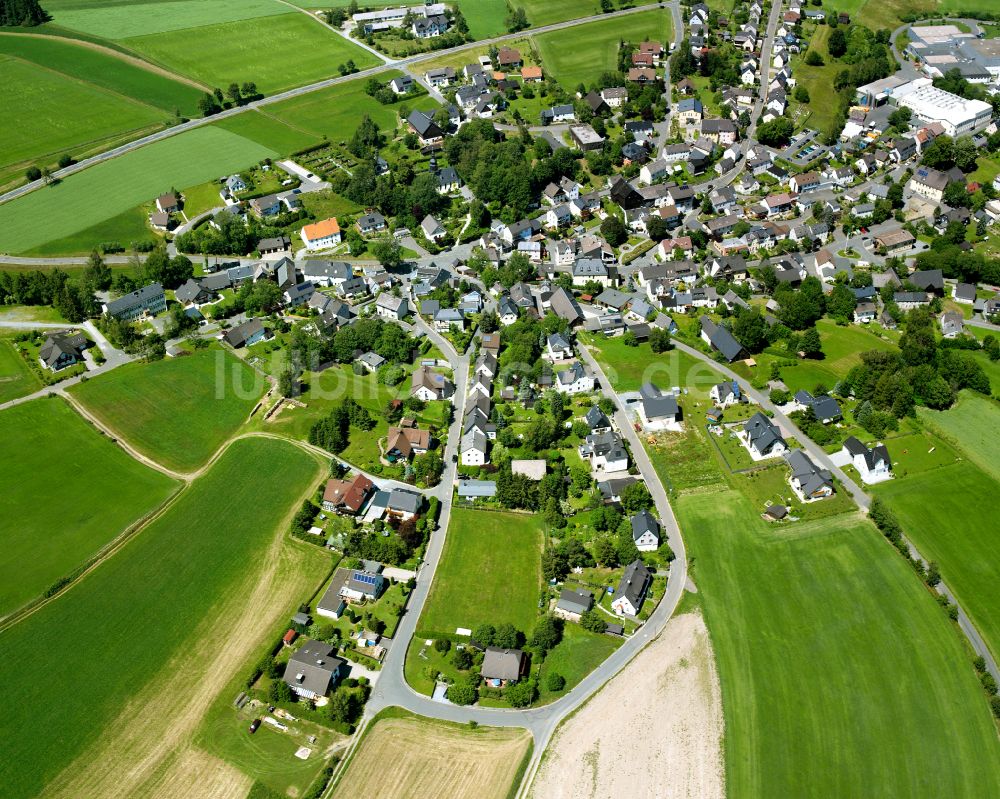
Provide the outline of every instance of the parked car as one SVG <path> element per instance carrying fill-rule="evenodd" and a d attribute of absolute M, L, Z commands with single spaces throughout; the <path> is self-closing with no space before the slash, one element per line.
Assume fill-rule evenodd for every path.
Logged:
<path fill-rule="evenodd" d="M 255 718 L 249 726 L 249 733 L 254 734 L 260 726 L 261 722 L 261 718 Z"/>

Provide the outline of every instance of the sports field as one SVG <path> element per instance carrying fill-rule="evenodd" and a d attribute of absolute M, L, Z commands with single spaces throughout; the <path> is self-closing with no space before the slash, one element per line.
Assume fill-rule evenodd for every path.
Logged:
<path fill-rule="evenodd" d="M 386 132 L 391 133 L 398 123 L 398 111 L 402 104 L 382 105 L 364 92 L 364 80 L 359 79 L 270 105 L 266 110 L 266 114 L 280 120 L 297 129 L 319 137 L 326 136 L 332 141 L 340 141 L 349 138 L 358 126 L 362 115 L 366 114 Z M 425 110 L 438 107 L 436 102 L 428 94 L 404 102 L 408 108 Z M 379 77 L 387 82 L 401 73 L 390 71 Z"/>
<path fill-rule="evenodd" d="M 57 24 L 95 36 L 114 40 L 222 23 L 290 13 L 289 8 L 275 0 L 242 0 L 238 4 L 224 0 L 117 0 L 50 0 L 45 6 Z"/>
<path fill-rule="evenodd" d="M 32 393 L 41 387 L 41 382 L 35 374 L 28 366 L 21 355 L 8 338 L 0 338 L 0 403 L 4 403 L 16 398 Z"/>
<path fill-rule="evenodd" d="M 123 44 L 158 63 L 198 81 L 225 88 L 231 82 L 255 81 L 259 90 L 267 94 L 337 75 L 337 66 L 353 59 L 359 70 L 379 63 L 373 55 L 301 13 L 291 12 L 265 19 L 255 18 L 185 27 L 124 39 Z"/>
<path fill-rule="evenodd" d="M 0 617 L 38 596 L 59 579 L 70 574 L 128 526 L 164 501 L 176 485 L 175 481 L 138 463 L 90 426 L 61 399 L 39 399 L 0 411 L 0 429 L 4 429 L 0 474 L 4 488 L 3 512 L 0 519 Z"/>
<path fill-rule="evenodd" d="M 102 142 L 128 134 L 135 136 L 160 126 L 164 118 L 164 112 L 93 84 L 84 82 L 55 71 L 41 69 L 35 64 L 0 54 L 0 83 L 3 87 L 4 124 L 0 129 L 0 172 L 13 167 L 20 171 L 36 159 L 42 164 L 54 163 L 60 154 L 79 148 L 86 150 Z"/>
<path fill-rule="evenodd" d="M 167 512 L 62 597 L 0 635 L 3 658 L 0 675 L 12 698 L 0 720 L 5 753 L 0 762 L 0 782 L 8 799 L 60 795 L 98 797 L 118 791 L 120 795 L 151 795 L 130 781 L 150 767 L 145 749 L 171 743 L 175 753 L 182 745 L 170 737 L 204 712 L 203 690 L 217 691 L 252 654 L 246 640 L 227 640 L 238 632 L 255 643 L 290 603 L 281 583 L 258 585 L 261 573 L 276 556 L 275 541 L 284 536 L 288 515 L 319 475 L 318 462 L 292 445 L 268 440 L 238 441 L 207 474 L 190 487 Z M 39 679 L 40 674 L 72 675 L 71 692 L 54 691 L 51 679 Z M 185 689 L 165 698 L 160 692 L 181 683 Z M 261 604 L 254 596 L 279 591 Z M 301 580 L 289 572 L 284 578 L 301 587 Z M 259 479 L 263 475 L 280 475 L 280 479 Z"/>
<path fill-rule="evenodd" d="M 736 490 L 681 497 L 675 505 L 691 556 L 696 559 L 694 574 L 718 661 L 725 709 L 728 795 L 736 796 L 983 796 L 1000 792 L 1000 745 L 990 713 L 959 635 L 910 569 L 869 523 L 853 516 L 835 517 L 795 527 L 768 528 Z"/>
<path fill-rule="evenodd" d="M 646 40 L 657 40 L 664 44 L 671 40 L 671 16 L 668 9 L 657 9 L 618 18 L 597 21 L 563 30 L 537 35 L 534 40 L 546 71 L 567 88 L 574 88 L 581 82 L 589 86 L 603 72 L 616 70 L 618 48 L 621 40 L 637 43 Z"/>
<path fill-rule="evenodd" d="M 190 470 L 202 465 L 246 419 L 264 390 L 264 380 L 241 361 L 222 349 L 201 350 L 187 357 L 169 358 L 147 364 L 130 364 L 71 388 L 72 395 L 105 424 L 147 456 L 170 468 Z"/>
<path fill-rule="evenodd" d="M 32 193 L 0 206 L 0 251 L 19 254 L 42 247 L 48 242 L 66 237 L 132 210 L 173 186 L 191 186 L 246 167 L 268 157 L 278 157 L 278 153 L 251 140 L 217 127 L 210 126 L 189 131 L 134 151 L 71 176 L 57 185 Z M 87 253 L 95 242 L 82 250 Z"/>
<path fill-rule="evenodd" d="M 432 637 L 436 633 L 453 634 L 458 627 L 473 629 L 482 623 L 510 623 L 529 636 L 538 614 L 538 598 L 542 581 L 540 560 L 543 535 L 539 519 L 533 515 L 493 512 L 455 508 L 452 513 L 444 549 L 425 608 L 418 623 L 418 637 Z"/>
<path fill-rule="evenodd" d="M 372 799 L 376 797 L 437 796 L 453 799 L 503 799 L 510 795 L 524 758 L 531 749 L 531 736 L 526 730 L 519 728 L 480 727 L 474 730 L 464 726 L 419 717 L 393 709 L 378 718 L 368 730 L 332 795 L 335 799 Z"/>

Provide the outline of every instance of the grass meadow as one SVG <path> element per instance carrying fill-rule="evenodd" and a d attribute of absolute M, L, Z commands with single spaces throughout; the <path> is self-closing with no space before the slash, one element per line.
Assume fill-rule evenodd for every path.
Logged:
<path fill-rule="evenodd" d="M 99 144 L 115 140 L 123 135 L 136 136 L 161 126 L 165 116 L 162 111 L 90 83 L 86 83 L 55 71 L 39 69 L 37 65 L 0 54 L 0 82 L 4 87 L 3 93 L 5 120 L 0 132 L 0 180 L 21 172 L 37 158 L 41 164 L 53 163 L 63 153 L 79 154 Z"/>
<path fill-rule="evenodd" d="M 278 153 L 251 140 L 217 127 L 209 126 L 189 131 L 139 149 L 71 176 L 58 184 L 29 194 L 0 206 L 0 251 L 20 254 L 38 250 L 44 254 L 45 245 L 73 235 L 123 214 L 134 212 L 138 206 L 174 186 L 179 188 L 198 184 L 227 173 L 245 168 L 267 157 L 278 157 Z M 81 246 L 80 252 L 89 252 L 95 242 L 91 241 L 88 246 Z"/>
<path fill-rule="evenodd" d="M 555 700 L 570 690 L 614 652 L 622 642 L 620 638 L 589 632 L 578 624 L 567 622 L 564 626 L 562 641 L 548 652 L 542 665 L 539 677 L 539 705 Z M 565 678 L 566 684 L 562 691 L 551 691 L 547 685 L 547 677 L 552 674 L 559 674 Z"/>
<path fill-rule="evenodd" d="M 12 698 L 0 722 L 6 755 L 0 760 L 0 784 L 7 799 L 26 799 L 40 794 L 48 783 L 91 745 L 96 745 L 133 696 L 176 669 L 203 665 L 186 662 L 183 652 L 202 641 L 199 626 L 211 625 L 219 608 L 237 598 L 234 593 L 275 539 L 281 524 L 318 473 L 316 460 L 290 444 L 261 439 L 236 442 L 210 471 L 191 486 L 168 511 L 67 594 L 0 635 L 0 647 L 4 652 L 0 675 Z M 72 675 L 72 689 L 55 691 L 52 679 L 38 679 L 42 675 Z M 261 475 L 281 476 L 277 479 L 259 479 Z"/>
<path fill-rule="evenodd" d="M 390 132 L 397 126 L 400 107 L 425 110 L 437 107 L 437 103 L 427 94 L 392 105 L 382 105 L 364 92 L 364 80 L 359 79 L 279 102 L 267 108 L 266 114 L 279 120 L 293 128 L 319 138 L 325 136 L 334 142 L 348 139 L 356 129 L 363 115 L 367 114 L 383 131 Z M 400 73 L 388 72 L 379 77 L 387 82 Z"/>
<path fill-rule="evenodd" d="M 168 467 L 181 470 L 192 470 L 203 464 L 244 422 L 263 392 L 263 380 L 241 361 L 222 349 L 201 350 L 189 356 L 165 359 L 147 364 L 130 364 L 71 388 L 74 397 L 106 425 L 147 456 Z"/>
<path fill-rule="evenodd" d="M 175 481 L 135 461 L 98 432 L 61 399 L 39 399 L 0 411 L 0 426 L 4 431 L 4 446 L 0 466 L 5 497 L 0 522 L 0 615 L 5 615 L 38 596 L 59 579 L 69 574 L 135 521 L 164 501 L 176 485 Z"/>
<path fill-rule="evenodd" d="M 619 18 L 597 21 L 567 29 L 538 35 L 534 40 L 546 71 L 567 88 L 574 88 L 581 83 L 590 84 L 603 72 L 615 70 L 620 40 L 635 42 L 651 39 L 666 43 L 671 40 L 671 16 L 668 9 L 656 9 Z"/>
<path fill-rule="evenodd" d="M 919 417 L 933 430 L 958 446 L 967 457 L 996 480 L 1000 481 L 1000 468 L 996 461 L 996 437 L 1000 427 L 1000 405 L 995 401 L 969 391 L 960 393 L 958 402 L 947 411 L 937 412 L 922 408 L 918 409 Z"/>
<path fill-rule="evenodd" d="M 194 115 L 198 112 L 197 103 L 202 93 L 195 87 L 142 67 L 118 57 L 112 52 L 81 45 L 67 39 L 47 38 L 28 36 L 2 35 L 0 39 L 0 53 L 12 56 L 117 93 L 124 96 L 154 106 L 172 115 L 176 108 L 183 114 Z"/>
<path fill-rule="evenodd" d="M 642 344 L 635 348 L 626 346 L 621 338 L 589 337 L 585 335 L 581 338 L 588 343 L 592 343 L 592 354 L 601 366 L 614 388 L 619 391 L 638 391 L 643 381 L 650 381 L 662 389 L 678 386 L 687 386 L 691 394 L 706 399 L 712 386 L 723 381 L 722 376 L 712 368 L 687 353 L 674 349 L 662 354 L 652 354 L 648 344 Z"/>
<path fill-rule="evenodd" d="M 242 0 L 238 4 L 224 0 L 152 0 L 133 2 L 117 0 L 48 0 L 46 7 L 56 24 L 98 37 L 114 40 L 229 22 L 288 14 L 290 9 L 276 0 Z"/>
<path fill-rule="evenodd" d="M 0 337 L 0 403 L 5 403 L 16 398 L 27 395 L 41 388 L 41 381 L 25 362 L 21 354 L 17 351 L 9 338 Z"/>
<path fill-rule="evenodd" d="M 336 75 L 338 66 L 352 59 L 360 70 L 379 63 L 373 55 L 300 13 L 287 13 L 266 19 L 252 18 L 168 30 L 124 39 L 123 43 L 140 54 L 179 73 L 209 85 L 225 87 L 231 82 L 254 81 L 260 91 L 269 94 Z"/>
<path fill-rule="evenodd" d="M 542 582 L 540 559 L 542 543 L 542 531 L 538 516 L 456 508 L 452 512 L 445 546 L 424 611 L 418 623 L 417 637 L 426 638 L 438 633 L 453 635 L 458 627 L 473 629 L 483 623 L 499 624 L 508 622 L 529 636 L 537 618 L 539 590 Z"/>
<path fill-rule="evenodd" d="M 847 514 L 795 526 L 767 527 L 738 491 L 683 495 L 675 503 L 715 650 L 721 681 L 726 727 L 727 794 L 734 796 L 984 796 L 1000 791 L 1000 742 L 967 651 L 954 628 L 909 567 L 866 520 Z"/>

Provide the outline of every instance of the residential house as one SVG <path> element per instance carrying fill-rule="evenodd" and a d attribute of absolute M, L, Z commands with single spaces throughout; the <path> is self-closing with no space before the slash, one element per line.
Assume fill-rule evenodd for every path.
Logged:
<path fill-rule="evenodd" d="M 446 229 L 442 226 L 440 222 L 430 215 L 428 215 L 421 221 L 421 229 L 424 235 L 430 242 L 435 243 L 444 238 L 448 235 Z"/>
<path fill-rule="evenodd" d="M 410 395 L 425 401 L 443 400 L 451 397 L 454 393 L 455 388 L 453 383 L 442 374 L 432 371 L 430 367 L 423 365 L 412 374 Z"/>
<path fill-rule="evenodd" d="M 789 449 L 777 426 L 768 417 L 758 412 L 744 424 L 738 436 L 755 460 L 781 456 Z"/>
<path fill-rule="evenodd" d="M 387 229 L 387 224 L 385 219 L 379 212 L 374 211 L 359 217 L 355 224 L 359 232 L 365 235 L 370 235 Z"/>
<path fill-rule="evenodd" d="M 721 353 L 725 360 L 730 363 L 743 357 L 745 352 L 742 346 L 733 336 L 729 329 L 715 323 L 708 316 L 702 316 L 700 320 L 701 332 L 701 338 L 715 350 Z"/>
<path fill-rule="evenodd" d="M 807 502 L 827 498 L 834 494 L 834 489 L 831 471 L 817 467 L 804 450 L 798 449 L 788 452 L 784 457 L 791 470 L 789 481 L 794 492 L 803 502 Z"/>
<path fill-rule="evenodd" d="M 320 641 L 306 640 L 301 647 L 291 655 L 286 665 L 282 679 L 296 695 L 308 700 L 315 700 L 326 696 L 331 687 L 335 686 L 347 662 L 335 656 L 333 647 Z"/>
<path fill-rule="evenodd" d="M 732 405 L 740 404 L 742 397 L 741 390 L 737 381 L 733 380 L 720 383 L 714 385 L 710 391 L 710 397 L 716 406 L 723 409 Z"/>
<path fill-rule="evenodd" d="M 594 604 L 594 598 L 591 593 L 583 590 L 562 589 L 554 609 L 553 614 L 568 621 L 579 622 L 582 615 L 591 610 Z"/>
<path fill-rule="evenodd" d="M 668 430 L 679 431 L 681 427 L 681 411 L 675 395 L 671 393 L 664 394 L 654 383 L 646 382 L 640 386 L 640 393 L 639 413 L 644 429 L 648 431 L 659 431 Z"/>
<path fill-rule="evenodd" d="M 919 166 L 907 184 L 908 190 L 935 203 L 942 203 L 944 191 L 949 181 L 948 175 L 935 169 L 923 166 Z"/>
<path fill-rule="evenodd" d="M 901 311 L 907 311 L 912 310 L 918 307 L 923 307 L 929 305 L 929 295 L 924 292 L 910 292 L 895 292 L 893 295 L 893 301 Z"/>
<path fill-rule="evenodd" d="M 634 543 L 639 552 L 648 551 L 654 551 L 660 546 L 660 525 L 656 518 L 647 510 L 644 510 L 631 517 L 630 521 Z"/>
<path fill-rule="evenodd" d="M 610 472 L 627 470 L 629 461 L 628 454 L 623 441 L 619 435 L 614 430 L 603 433 L 589 434 L 578 448 L 580 456 L 590 464 L 592 470 Z"/>
<path fill-rule="evenodd" d="M 246 346 L 250 346 L 271 337 L 271 333 L 264 325 L 260 319 L 252 319 L 226 331 L 222 337 L 225 342 L 236 349 Z"/>
<path fill-rule="evenodd" d="M 416 134 L 422 146 L 426 147 L 439 145 L 443 142 L 444 132 L 434 120 L 432 115 L 418 110 L 413 110 L 407 119 L 409 129 Z"/>
<path fill-rule="evenodd" d="M 571 395 L 575 394 L 592 392 L 595 388 L 595 378 L 585 372 L 584 367 L 579 361 L 575 361 L 566 369 L 556 373 L 555 389 L 560 393 Z"/>
<path fill-rule="evenodd" d="M 498 688 L 518 681 L 528 676 L 530 665 L 526 655 L 521 649 L 507 649 L 498 647 L 488 646 L 485 651 L 480 673 L 487 685 L 494 688 Z"/>
<path fill-rule="evenodd" d="M 839 421 L 842 417 L 842 412 L 836 400 L 825 394 L 814 396 L 809 391 L 801 390 L 795 393 L 794 398 L 797 403 L 805 408 L 811 408 L 817 420 L 824 424 Z"/>
<path fill-rule="evenodd" d="M 329 479 L 324 490 L 322 506 L 325 511 L 354 515 L 359 515 L 376 490 L 372 481 L 364 475 L 359 473 L 350 480 L 334 479 Z"/>
<path fill-rule="evenodd" d="M 628 102 L 628 89 L 625 87 L 609 87 L 601 90 L 600 95 L 601 99 L 606 103 L 609 108 L 618 108 Z"/>
<path fill-rule="evenodd" d="M 856 324 L 864 324 L 872 322 L 877 318 L 877 306 L 872 302 L 859 302 L 853 313 L 853 322 Z"/>
<path fill-rule="evenodd" d="M 585 152 L 600 149 L 605 141 L 604 137 L 599 135 L 590 124 L 577 124 L 570 126 L 569 131 L 570 138 L 579 149 Z"/>
<path fill-rule="evenodd" d="M 489 499 L 495 497 L 496 493 L 496 482 L 491 480 L 482 480 L 460 479 L 457 482 L 457 488 L 458 496 L 462 499 L 470 500 L 483 499 Z"/>
<path fill-rule="evenodd" d="M 961 312 L 951 311 L 945 311 L 940 318 L 940 326 L 943 338 L 948 339 L 954 339 L 964 332 L 964 320 Z"/>
<path fill-rule="evenodd" d="M 541 357 L 552 362 L 562 361 L 573 357 L 573 346 L 563 333 L 556 332 L 548 336 L 546 342 L 546 348 Z"/>
<path fill-rule="evenodd" d="M 461 463 L 465 466 L 482 466 L 487 462 L 488 438 L 484 433 L 477 429 L 473 429 L 461 437 L 460 448 Z"/>
<path fill-rule="evenodd" d="M 888 254 L 912 247 L 915 242 L 914 236 L 908 231 L 902 228 L 898 228 L 895 230 L 887 232 L 875 237 L 874 241 L 876 248 Z"/>
<path fill-rule="evenodd" d="M 884 444 L 879 443 L 870 448 L 865 445 L 853 435 L 845 440 L 842 451 L 849 458 L 865 484 L 872 484 L 892 478 L 892 466 L 890 456 Z"/>
<path fill-rule="evenodd" d="M 371 561 L 362 561 L 362 568 L 350 570 L 347 580 L 341 585 L 340 596 L 347 600 L 356 602 L 377 600 L 385 590 L 387 581 L 381 572 L 382 564 Z"/>
<path fill-rule="evenodd" d="M 413 457 L 425 454 L 431 446 L 431 438 L 430 431 L 413 427 L 393 427 L 388 428 L 384 455 L 387 460 L 394 463 L 401 460 L 408 461 Z"/>
<path fill-rule="evenodd" d="M 83 350 L 89 345 L 89 341 L 82 333 L 71 330 L 48 333 L 39 351 L 39 359 L 43 366 L 53 371 L 58 371 L 73 365 L 83 360 Z"/>
<path fill-rule="evenodd" d="M 331 248 L 339 244 L 342 240 L 341 231 L 338 221 L 334 216 L 325 220 L 304 226 L 299 233 L 307 250 L 313 251 Z"/>
<path fill-rule="evenodd" d="M 613 596 L 611 605 L 615 613 L 622 616 L 636 617 L 640 611 L 652 582 L 652 574 L 641 560 L 636 559 L 626 567 Z"/>
<path fill-rule="evenodd" d="M 166 300 L 163 288 L 160 283 L 151 283 L 137 290 L 103 304 L 102 309 L 104 314 L 126 322 L 131 322 L 147 316 L 153 316 L 166 310 Z"/>
<path fill-rule="evenodd" d="M 410 312 L 407 299 L 400 297 L 396 297 L 384 291 L 376 298 L 375 309 L 378 316 L 384 319 L 398 321 L 404 319 Z"/>
<path fill-rule="evenodd" d="M 374 352 L 369 351 L 357 356 L 355 360 L 359 363 L 370 373 L 375 373 L 380 368 L 387 363 L 386 359 Z"/>

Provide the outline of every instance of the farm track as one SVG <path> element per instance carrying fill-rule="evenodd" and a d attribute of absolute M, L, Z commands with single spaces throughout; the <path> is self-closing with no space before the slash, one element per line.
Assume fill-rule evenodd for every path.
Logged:
<path fill-rule="evenodd" d="M 191 741 L 209 705 L 253 655 L 282 614 L 308 586 L 308 576 L 296 571 L 287 529 L 301 501 L 312 493 L 313 480 L 291 507 L 255 573 L 249 575 L 188 638 L 196 644 L 180 650 L 142 690 L 126 704 L 115 721 L 107 726 L 108 734 L 69 764 L 48 788 L 45 795 L 59 799 L 73 799 L 77 797 L 166 796 L 194 795 L 222 799 L 244 795 L 250 780 L 238 770 L 193 748 Z M 323 472 L 317 460 L 315 479 Z"/>

